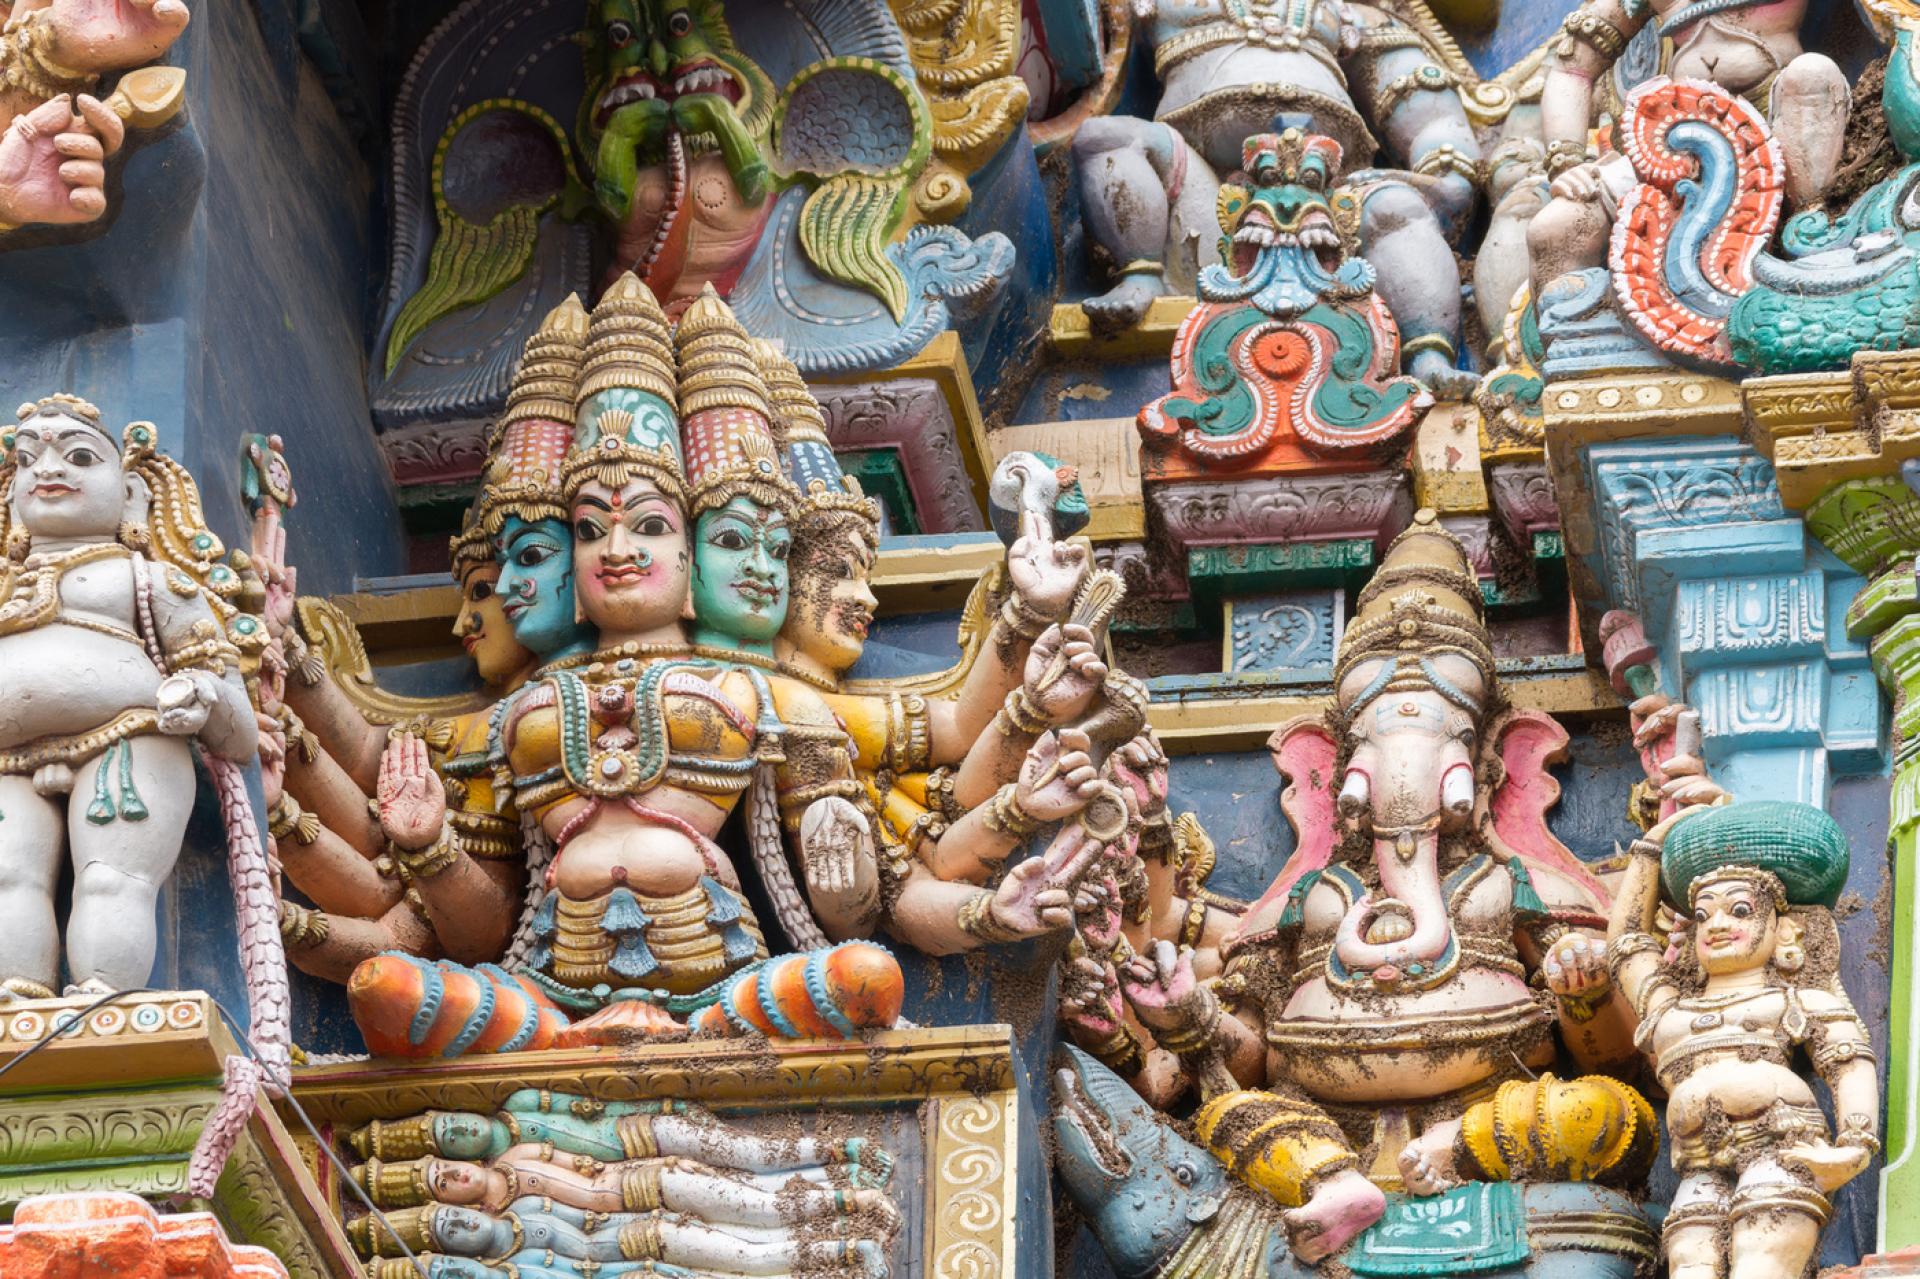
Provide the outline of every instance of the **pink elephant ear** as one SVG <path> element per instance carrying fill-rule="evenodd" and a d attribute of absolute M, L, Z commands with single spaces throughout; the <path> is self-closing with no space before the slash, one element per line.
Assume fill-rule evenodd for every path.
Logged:
<path fill-rule="evenodd" d="M 1549 768 L 1568 759 L 1569 734 L 1550 714 L 1531 710 L 1510 710 L 1488 726 L 1487 739 L 1503 764 L 1504 780 L 1490 795 L 1483 795 L 1476 818 L 1495 853 L 1558 873 L 1592 895 L 1592 905 L 1603 910 L 1610 896 L 1589 869 L 1551 831 L 1546 815 L 1558 802 L 1562 789 Z"/>
<path fill-rule="evenodd" d="M 1304 875 L 1329 866 L 1338 837 L 1335 766 L 1338 745 L 1321 717 L 1300 717 L 1281 725 L 1267 740 L 1276 768 L 1286 782 L 1280 804 L 1296 836 L 1296 848 L 1270 887 L 1243 917 L 1227 946 L 1274 928 L 1293 888 Z"/>

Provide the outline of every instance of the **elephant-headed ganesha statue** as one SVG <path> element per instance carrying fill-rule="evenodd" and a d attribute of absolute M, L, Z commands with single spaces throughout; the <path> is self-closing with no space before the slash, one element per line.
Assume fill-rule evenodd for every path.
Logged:
<path fill-rule="evenodd" d="M 1633 1062 L 1632 1014 L 1604 972 L 1607 890 L 1548 830 L 1544 815 L 1559 793 L 1544 765 L 1565 748 L 1566 733 L 1544 715 L 1510 708 L 1499 685 L 1478 587 L 1461 547 L 1427 510 L 1390 547 L 1338 649 L 1332 712 L 1283 725 L 1270 740 L 1298 844 L 1268 891 L 1214 942 L 1176 951 L 1164 941 L 1118 969 L 1127 1009 L 1155 1040 L 1131 1081 L 1157 1105 L 1197 1087 L 1193 1131 L 1227 1173 L 1213 1207 L 1153 1241 L 1133 1226 L 1095 1227 L 1133 1273 L 1226 1273 L 1180 1265 L 1232 1266 L 1272 1248 L 1277 1275 L 1339 1255 L 1351 1265 L 1392 1238 L 1393 1248 L 1435 1258 L 1446 1250 L 1440 1219 L 1512 1224 L 1571 1193 L 1559 1209 L 1601 1214 L 1650 1259 L 1653 1236 L 1629 1201 L 1608 1186 L 1643 1177 L 1655 1145 L 1651 1109 L 1635 1090 L 1609 1078 L 1555 1079 L 1563 1061 L 1586 1073 Z M 1076 1056 L 1058 1080 L 1066 1185 L 1076 1197 L 1104 1203 L 1115 1196 L 1113 1149 L 1127 1146 L 1139 1117 L 1092 1058 Z M 1509 1158 L 1471 1185 L 1444 1159 L 1466 1131 Z M 1399 1192 L 1446 1193 L 1442 1208 L 1421 1209 Z M 1250 1200 L 1226 1189 L 1235 1179 L 1259 1192 Z M 1485 1247 L 1498 1248 L 1504 1228 L 1488 1226 Z M 1537 1252 L 1554 1248 L 1534 1231 Z"/>

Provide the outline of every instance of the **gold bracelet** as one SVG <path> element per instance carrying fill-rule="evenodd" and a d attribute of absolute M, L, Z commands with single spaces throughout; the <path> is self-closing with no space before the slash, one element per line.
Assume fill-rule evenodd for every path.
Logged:
<path fill-rule="evenodd" d="M 1449 144 L 1443 144 L 1428 152 L 1414 165 L 1414 172 L 1423 176 L 1434 176 L 1447 172 L 1453 172 L 1476 184 L 1483 181 L 1484 176 L 1481 163 L 1470 157 L 1463 151 Z"/>
<path fill-rule="evenodd" d="M 1177 1055 L 1187 1055 L 1209 1046 L 1224 1015 L 1224 1010 L 1219 1000 L 1208 986 L 1199 986 L 1194 1001 L 1197 1011 L 1183 1028 L 1169 1031 L 1156 1031 L 1156 1038 L 1161 1047 Z"/>
<path fill-rule="evenodd" d="M 327 940 L 330 932 L 330 921 L 324 913 L 290 902 L 283 902 L 280 923 L 280 929 L 284 943 L 296 947 L 316 946 Z"/>
<path fill-rule="evenodd" d="M 1024 687 L 1018 687 L 1008 694 L 1002 709 L 1008 721 L 1016 732 L 1037 737 L 1052 727 L 1051 720 L 1036 708 Z"/>
<path fill-rule="evenodd" d="M 268 833 L 278 843 L 290 836 L 301 845 L 310 845 L 318 840 L 322 824 L 316 815 L 305 812 L 291 795 L 283 793 L 280 800 L 268 814 Z"/>
<path fill-rule="evenodd" d="M 1024 810 L 1020 803 L 1017 783 L 1008 783 L 995 792 L 981 808 L 982 821 L 990 831 L 1019 840 L 1026 840 L 1043 824 Z"/>
<path fill-rule="evenodd" d="M 950 766 L 942 766 L 929 773 L 926 780 L 926 794 L 929 807 L 943 816 L 950 822 L 958 820 L 966 812 L 954 797 L 954 787 L 957 780 L 957 769 Z"/>
<path fill-rule="evenodd" d="M 1165 277 L 1165 264 L 1152 259 L 1140 258 L 1130 261 L 1120 268 L 1118 274 L 1122 276 L 1141 274 Z"/>
<path fill-rule="evenodd" d="M 1375 114 L 1382 119 L 1388 117 L 1416 92 L 1427 91 L 1444 91 L 1456 87 L 1459 83 L 1457 77 L 1439 65 L 1429 62 L 1395 79 L 1376 91 L 1374 102 Z"/>
<path fill-rule="evenodd" d="M 460 851 L 456 842 L 457 837 L 449 825 L 443 823 L 440 834 L 432 844 L 422 849 L 405 849 L 389 840 L 388 845 L 389 854 L 404 871 L 409 880 L 427 879 L 445 872 L 460 859 Z"/>
<path fill-rule="evenodd" d="M 1023 940 L 1025 935 L 1001 924 L 992 913 L 994 895 L 991 890 L 981 889 L 960 906 L 956 921 L 964 934 L 990 944 L 1002 944 Z"/>
<path fill-rule="evenodd" d="M 1568 1020 L 1576 1024 L 1582 1024 L 1592 1021 L 1613 995 L 1613 987 L 1610 985 L 1602 990 L 1557 996 L 1559 1003 Z"/>
<path fill-rule="evenodd" d="M 1568 40 L 1563 40 L 1559 52 L 1563 58 L 1572 53 L 1570 40 L 1588 44 L 1610 62 L 1618 59 L 1628 47 L 1629 38 L 1608 20 L 1583 6 L 1568 15 L 1561 27 Z"/>
<path fill-rule="evenodd" d="M 1545 162 L 1546 171 L 1550 179 L 1556 179 L 1569 170 L 1588 162 L 1588 147 L 1584 141 L 1571 139 L 1560 139 L 1549 143 L 1546 149 Z"/>
<path fill-rule="evenodd" d="M 1137 1033 L 1129 1026 L 1123 1023 L 1111 1034 L 1097 1044 L 1086 1048 L 1087 1053 L 1122 1077 L 1138 1074 L 1145 1066 L 1146 1048 Z"/>
<path fill-rule="evenodd" d="M 1000 621 L 1019 636 L 1030 641 L 1036 639 L 1052 624 L 1052 620 L 1032 609 L 1020 596 L 1016 590 L 1008 594 L 1000 609 Z"/>

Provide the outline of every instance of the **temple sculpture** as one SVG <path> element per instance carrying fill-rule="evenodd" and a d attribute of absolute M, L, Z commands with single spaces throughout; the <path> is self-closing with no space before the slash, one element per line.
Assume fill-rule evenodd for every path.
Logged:
<path fill-rule="evenodd" d="M 1912 0 L 592 0 L 0 1 L 0 320 L 19 419 L 0 431 L 0 1065 L 0 1271 L 279 1279 L 1899 1279 L 1920 1274 L 1920 435 L 1920 4 Z"/>

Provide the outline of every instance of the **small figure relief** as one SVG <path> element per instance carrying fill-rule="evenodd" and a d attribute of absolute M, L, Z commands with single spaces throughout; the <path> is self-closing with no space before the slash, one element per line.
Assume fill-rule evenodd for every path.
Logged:
<path fill-rule="evenodd" d="M 1838 980 L 1839 942 L 1831 909 L 1846 880 L 1849 856 L 1845 837 L 1831 816 L 1812 805 L 1757 801 L 1685 810 L 1635 840 L 1609 925 L 1608 966 L 1639 1020 L 1636 1040 L 1668 1095 L 1666 1113 L 1671 1161 L 1681 1180 L 1665 1219 L 1661 1241 L 1668 1274 L 1679 1279 L 1715 1279 L 1729 1273 L 1801 1274 L 1814 1258 L 1835 1190 L 1864 1171 L 1878 1149 L 1880 1097 L 1870 1036 Z M 1802 1071 L 1809 1067 L 1830 1089 L 1836 1122 L 1830 1125 Z M 1663 939 L 1656 932 L 1663 892 L 1677 926 Z"/>
<path fill-rule="evenodd" d="M 1123 329 L 1141 320 L 1154 297 L 1193 290 L 1204 269 L 1222 260 L 1215 247 L 1220 183 L 1241 164 L 1245 139 L 1290 125 L 1331 140 L 1360 167 L 1346 179 L 1354 191 L 1358 247 L 1377 275 L 1380 296 L 1400 327 L 1406 371 L 1442 397 L 1457 398 L 1472 386 L 1472 375 L 1459 369 L 1461 294 L 1459 271 L 1450 242 L 1472 218 L 1483 156 L 1459 90 L 1461 81 L 1419 31 L 1381 7 L 1316 0 L 1286 3 L 1209 1 L 1136 5 L 1135 17 L 1151 26 L 1155 69 L 1164 87 L 1153 120 L 1116 116 L 1089 119 L 1078 128 L 1072 147 L 1089 233 L 1112 260 L 1118 278 L 1108 291 L 1083 303 L 1091 324 L 1102 330 Z M 1391 167 L 1368 167 L 1379 152 Z"/>
<path fill-rule="evenodd" d="M 509 1096 L 496 1116 L 435 1110 L 411 1119 L 378 1121 L 349 1135 L 348 1144 L 365 1160 L 351 1174 L 386 1220 L 369 1213 L 348 1221 L 348 1235 L 375 1276 L 418 1276 L 406 1252 L 417 1254 L 431 1279 L 479 1279 L 483 1276 L 665 1274 L 710 1277 L 797 1275 L 884 1279 L 901 1215 L 888 1193 L 893 1159 L 869 1137 L 772 1136 L 728 1122 L 686 1102 L 612 1102 L 529 1088 Z"/>
<path fill-rule="evenodd" d="M 237 764 L 253 758 L 259 733 L 241 669 L 243 651 L 257 653 L 266 639 L 259 620 L 235 606 L 243 582 L 204 523 L 192 477 L 158 452 L 154 425 L 135 422 L 117 437 L 104 428 L 97 408 L 73 396 L 55 395 L 21 407 L 19 421 L 0 434 L 0 529 L 6 553 L 0 572 L 0 842 L 9 871 L 0 909 L 0 987 L 11 997 L 50 998 L 59 987 L 63 940 L 69 993 L 92 994 L 144 985 L 156 960 L 155 903 L 178 858 L 195 796 L 193 752 L 197 744 L 211 760 Z M 74 876 L 73 902 L 64 937 L 56 923 L 55 888 L 70 858 Z M 271 919 L 271 901 L 242 903 Z"/>
<path fill-rule="evenodd" d="M 108 211 L 105 162 L 121 148 L 127 128 L 152 129 L 171 119 L 183 106 L 185 72 L 169 67 L 139 69 L 165 55 L 189 23 L 189 9 L 181 0 L 17 0 L 0 11 L 0 205 L 0 234 L 31 224 L 66 225 L 95 222 Z M 99 97 L 104 80 L 120 76 L 111 93 Z"/>

